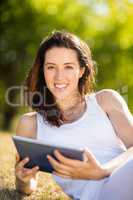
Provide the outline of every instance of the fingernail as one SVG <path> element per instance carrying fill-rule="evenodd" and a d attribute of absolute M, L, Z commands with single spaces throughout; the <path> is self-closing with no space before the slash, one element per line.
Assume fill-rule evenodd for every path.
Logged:
<path fill-rule="evenodd" d="M 37 171 L 39 168 L 39 166 L 36 166 Z"/>
<path fill-rule="evenodd" d="M 85 146 L 84 151 L 87 152 L 88 150 L 87 146 L 86 148 Z"/>
<path fill-rule="evenodd" d="M 27 156 L 25 160 L 28 161 L 29 159 Z"/>
<path fill-rule="evenodd" d="M 54 154 L 58 153 L 58 150 L 54 150 Z"/>

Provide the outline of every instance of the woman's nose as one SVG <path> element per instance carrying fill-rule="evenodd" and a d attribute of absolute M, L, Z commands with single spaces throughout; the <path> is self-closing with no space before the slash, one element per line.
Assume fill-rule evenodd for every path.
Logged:
<path fill-rule="evenodd" d="M 58 80 L 62 80 L 64 78 L 64 74 L 62 70 L 57 70 L 55 75 L 55 79 Z"/>

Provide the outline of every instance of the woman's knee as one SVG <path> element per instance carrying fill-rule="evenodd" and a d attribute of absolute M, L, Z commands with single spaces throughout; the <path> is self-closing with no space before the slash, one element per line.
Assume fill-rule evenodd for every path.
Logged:
<path fill-rule="evenodd" d="M 125 168 L 126 170 L 126 172 L 132 171 L 133 173 L 133 157 L 131 158 L 120 167 L 120 168 L 124 170 Z"/>
<path fill-rule="evenodd" d="M 106 199 L 110 200 L 114 199 L 115 200 L 123 200 L 127 199 L 128 200 L 132 200 L 133 198 L 133 191 L 132 187 L 133 183 L 133 158 L 131 158 L 124 164 L 119 168 L 112 173 L 112 174 L 105 183 L 103 189 L 102 187 L 101 197 L 102 195 L 102 200 L 106 200 Z"/>
<path fill-rule="evenodd" d="M 133 157 L 131 158 L 126 162 L 128 166 L 133 167 Z"/>

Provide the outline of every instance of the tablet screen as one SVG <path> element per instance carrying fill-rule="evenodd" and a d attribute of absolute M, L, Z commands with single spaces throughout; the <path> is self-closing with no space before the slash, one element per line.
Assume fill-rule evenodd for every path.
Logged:
<path fill-rule="evenodd" d="M 83 160 L 83 150 L 73 149 L 68 148 L 60 146 L 54 146 L 49 144 L 45 144 L 44 142 L 38 140 L 25 137 L 18 136 L 14 136 L 12 137 L 18 153 L 19 153 L 21 159 L 22 159 L 29 156 L 30 160 L 25 166 L 27 168 L 31 168 L 35 166 L 39 166 L 39 170 L 47 172 L 52 173 L 53 169 L 46 156 L 48 154 L 52 156 L 56 159 L 56 158 L 54 155 L 54 150 L 57 149 L 65 156 L 69 158 L 79 160 Z"/>

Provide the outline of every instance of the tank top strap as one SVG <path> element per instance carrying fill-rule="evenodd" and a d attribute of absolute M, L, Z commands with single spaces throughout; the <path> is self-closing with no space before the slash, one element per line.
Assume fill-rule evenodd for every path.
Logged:
<path fill-rule="evenodd" d="M 44 121 L 43 116 L 39 113 L 37 111 L 36 121 L 37 119 L 37 132 L 36 136 L 37 134 L 37 139 L 41 138 L 42 136 L 42 132 L 44 132 Z"/>
<path fill-rule="evenodd" d="M 87 105 L 90 111 L 90 112 L 94 113 L 92 112 L 97 113 L 98 112 L 99 114 L 99 111 L 102 115 L 106 116 L 106 113 L 105 112 L 98 102 L 96 97 L 96 93 L 94 93 L 96 92 L 92 93 L 86 96 L 86 99 Z"/>
<path fill-rule="evenodd" d="M 96 104 L 96 93 L 89 93 L 91 94 L 87 94 L 85 97 L 87 103 L 91 102 L 89 101 L 94 101 Z"/>

